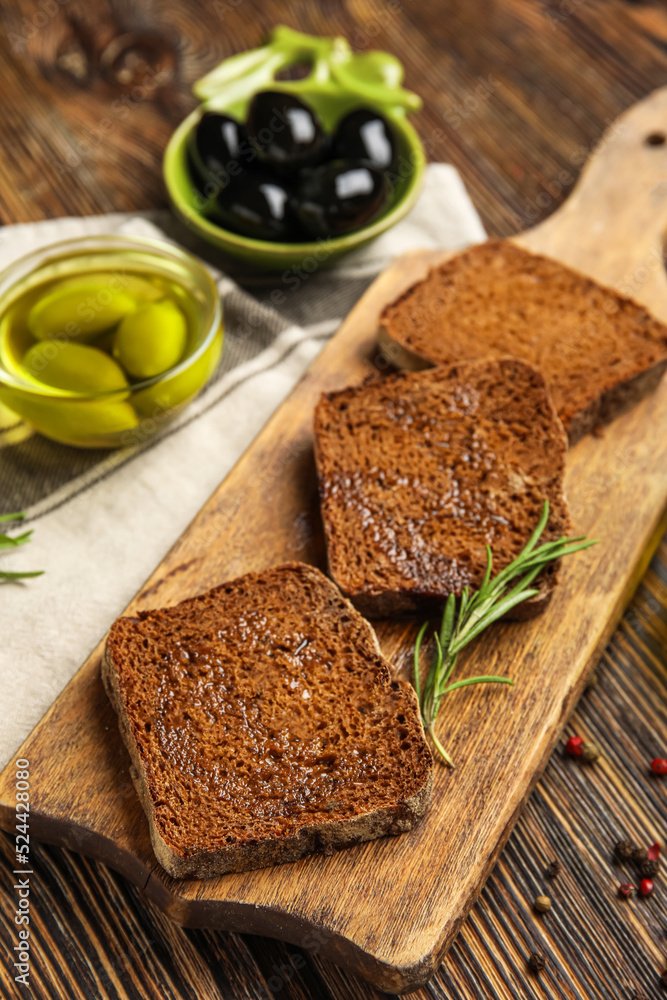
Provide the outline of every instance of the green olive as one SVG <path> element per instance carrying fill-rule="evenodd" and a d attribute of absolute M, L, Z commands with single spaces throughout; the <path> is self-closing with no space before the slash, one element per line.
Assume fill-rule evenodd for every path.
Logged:
<path fill-rule="evenodd" d="M 203 354 L 190 364 L 184 370 L 166 378 L 155 385 L 142 390 L 133 395 L 133 402 L 140 416 L 154 419 L 158 425 L 162 419 L 168 417 L 170 413 L 191 400 L 202 388 L 213 373 L 218 363 L 222 349 L 223 333 L 222 327 Z"/>
<path fill-rule="evenodd" d="M 160 278 L 154 278 L 155 284 L 148 280 L 133 274 L 127 274 L 122 271 L 116 272 L 111 271 L 107 272 L 99 271 L 81 273 L 68 278 L 58 279 L 58 289 L 78 289 L 81 285 L 94 286 L 98 289 L 108 289 L 115 292 L 121 292 L 136 299 L 137 303 L 156 301 L 164 297 L 165 293 L 164 284 Z"/>
<path fill-rule="evenodd" d="M 34 380 L 45 385 L 72 392 L 91 394 L 127 389 L 128 385 L 124 372 L 114 360 L 102 351 L 92 347 L 74 343 L 52 340 L 39 342 L 31 347 L 23 358 L 23 370 Z"/>
<path fill-rule="evenodd" d="M 37 340 L 44 340 L 65 337 L 82 341 L 88 341 L 116 325 L 126 316 L 135 311 L 138 305 L 138 300 L 119 287 L 81 278 L 77 283 L 63 282 L 54 290 L 37 301 L 28 314 L 27 324 L 30 331 Z"/>
<path fill-rule="evenodd" d="M 22 390 L 6 389 L 0 386 L 0 401 L 46 436 L 66 444 L 82 447 L 114 447 L 133 442 L 133 436 L 139 426 L 139 420 L 132 406 L 127 401 L 97 401 L 73 399 L 48 399 Z"/>
<path fill-rule="evenodd" d="M 187 338 L 187 323 L 181 310 L 170 300 L 143 305 L 121 322 L 114 336 L 113 355 L 129 375 L 135 378 L 149 378 L 164 373 L 178 363 L 185 349 Z"/>

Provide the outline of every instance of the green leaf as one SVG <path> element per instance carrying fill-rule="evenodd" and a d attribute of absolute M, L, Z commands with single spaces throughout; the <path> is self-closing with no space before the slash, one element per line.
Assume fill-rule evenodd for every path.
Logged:
<path fill-rule="evenodd" d="M 421 646 L 424 635 L 428 626 L 428 620 L 422 626 L 418 634 L 415 645 L 414 656 L 414 685 L 418 702 L 421 706 L 421 688 L 420 665 L 420 658 Z"/>
<path fill-rule="evenodd" d="M 434 636 L 436 647 L 436 652 L 427 679 L 424 697 L 430 716 L 432 713 L 434 692 L 437 679 L 442 668 L 443 658 L 443 651 L 439 636 L 436 632 Z"/>
<path fill-rule="evenodd" d="M 538 546 L 539 540 L 548 522 L 549 504 L 545 501 L 537 526 L 518 557 L 496 575 L 492 577 L 493 557 L 491 548 L 487 546 L 487 565 L 480 588 L 471 594 L 467 587 L 463 589 L 458 606 L 454 593 L 447 597 L 440 629 L 434 633 L 435 652 L 422 694 L 419 667 L 420 653 L 428 622 L 420 628 L 415 647 L 415 686 L 424 724 L 441 758 L 452 767 L 452 763 L 438 739 L 434 728 L 442 698 L 447 694 L 462 687 L 485 683 L 513 684 L 513 679 L 492 675 L 483 675 L 449 683 L 460 651 L 476 638 L 490 625 L 504 616 L 517 605 L 537 595 L 540 589 L 530 586 L 543 568 L 557 560 L 596 545 L 598 540 L 589 540 L 584 536 L 558 539 Z"/>
<path fill-rule="evenodd" d="M 452 649 L 458 653 L 483 632 L 491 624 L 505 615 L 508 611 L 539 593 L 538 589 L 533 588 L 521 592 L 512 597 L 508 596 L 495 605 L 493 609 L 486 614 L 482 620 L 478 621 L 470 631 L 458 641 L 453 642 Z"/>
<path fill-rule="evenodd" d="M 0 549 L 9 548 L 15 548 L 28 542 L 33 532 L 29 531 L 19 536 L 9 536 L 4 534 L 0 534 Z"/>
<path fill-rule="evenodd" d="M 0 533 L 0 552 L 14 549 L 28 543 L 33 533 L 32 529 L 20 535 L 12 536 L 5 533 Z M 0 581 L 13 581 L 25 579 L 42 575 L 43 571 L 3 571 L 0 571 Z M 26 515 L 22 512 L 0 515 L 0 522 L 17 521 L 23 520 Z"/>
<path fill-rule="evenodd" d="M 36 577 L 44 574 L 44 571 L 14 572 L 4 571 L 0 571 L 0 580 L 4 580 L 9 581 L 14 580 L 18 580 L 26 578 Z"/>
<path fill-rule="evenodd" d="M 455 668 L 458 657 L 458 653 L 454 652 L 450 649 L 446 655 L 449 663 L 443 674 L 440 688 L 443 688 Z"/>
<path fill-rule="evenodd" d="M 514 681 L 510 678 L 491 675 L 481 675 L 475 677 L 464 679 L 456 682 L 448 686 L 443 693 L 448 693 L 457 689 L 481 683 L 498 683 L 507 684 L 513 687 Z"/>
<path fill-rule="evenodd" d="M 24 512 L 17 512 L 8 514 L 0 515 L 0 522 L 3 522 L 17 520 L 22 520 L 26 517 Z"/>
<path fill-rule="evenodd" d="M 530 553 L 534 549 L 548 522 L 549 512 L 549 501 L 545 500 L 540 518 L 536 527 L 521 553 L 520 557 Z"/>
<path fill-rule="evenodd" d="M 439 638 L 441 647 L 447 649 L 450 643 L 455 622 L 456 608 L 456 599 L 454 594 L 450 594 L 446 601 Z"/>
<path fill-rule="evenodd" d="M 477 593 L 470 599 L 468 587 L 465 587 L 461 595 L 458 616 L 458 623 L 463 623 L 474 608 L 477 598 Z"/>
<path fill-rule="evenodd" d="M 487 560 L 487 565 L 485 574 L 480 589 L 483 592 L 487 588 L 491 576 L 493 561 L 492 548 L 488 545 L 486 546 Z"/>

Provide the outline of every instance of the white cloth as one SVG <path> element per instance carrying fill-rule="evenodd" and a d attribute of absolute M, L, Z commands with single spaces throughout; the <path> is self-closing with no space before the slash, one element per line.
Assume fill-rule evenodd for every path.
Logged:
<path fill-rule="evenodd" d="M 340 323 L 343 315 L 318 316 L 299 325 L 274 316 L 263 304 L 252 328 L 265 345 L 247 360 L 241 360 L 215 380 L 163 435 L 143 450 L 109 453 L 50 490 L 43 477 L 50 461 L 61 463 L 76 452 L 38 439 L 43 495 L 26 509 L 34 534 L 31 544 L 1 558 L 1 569 L 45 569 L 45 575 L 19 584 L 1 584 L 0 698 L 3 708 L 0 730 L 0 767 L 7 762 L 92 649 L 192 519 Z M 460 247 L 486 238 L 483 228 L 455 169 L 445 165 L 430 165 L 420 200 L 405 220 L 371 244 L 316 277 L 322 288 L 348 283 L 362 293 L 361 279 L 370 279 L 396 255 L 414 247 Z M 0 268 L 42 245 L 77 236 L 113 232 L 158 235 L 170 230 L 168 213 L 61 219 L 13 226 L 0 231 Z M 10 426 L 0 440 L 0 499 L 6 488 L 25 472 L 27 428 Z M 236 285 L 216 271 L 225 303 Z M 236 308 L 241 314 L 252 300 L 241 292 Z M 303 288 L 301 309 L 309 314 L 308 289 Z M 331 299 L 348 307 L 352 305 L 343 293 Z M 266 326 L 279 332 L 269 343 Z M 234 343 L 234 331 L 227 323 L 226 334 Z M 299 307 L 297 290 L 290 307 Z"/>

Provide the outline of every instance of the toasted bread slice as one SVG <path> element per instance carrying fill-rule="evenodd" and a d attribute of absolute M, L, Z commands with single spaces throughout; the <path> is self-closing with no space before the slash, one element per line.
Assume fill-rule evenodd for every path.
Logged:
<path fill-rule="evenodd" d="M 593 429 L 608 422 L 655 389 L 667 365 L 667 327 L 637 303 L 558 262 L 530 252 L 509 241 L 488 240 L 450 258 L 385 309 L 380 317 L 379 342 L 385 354 L 397 367 L 413 370 L 429 366 L 513 355 L 536 366 L 544 376 L 571 444 Z"/>
<path fill-rule="evenodd" d="M 344 593 L 369 618 L 442 611 L 447 596 L 481 584 L 487 562 L 486 545 L 492 547 L 495 573 L 511 562 L 529 540 L 547 499 L 551 509 L 543 541 L 556 539 L 568 533 L 569 519 L 562 487 L 567 440 L 540 372 L 520 360 L 504 359 L 394 375 L 322 396 L 315 412 L 316 457 L 330 574 Z M 552 565 L 537 578 L 541 593 L 514 609 L 514 618 L 526 618 L 541 611 L 551 597 L 558 570 Z"/>
<path fill-rule="evenodd" d="M 423 816 L 430 799 L 433 766 L 413 690 L 405 681 L 393 679 L 370 626 L 318 569 L 295 563 L 242 577 L 173 607 L 118 619 L 110 630 L 101 672 L 132 762 L 133 777 L 149 823 L 157 861 L 173 876 L 200 878 L 292 861 L 316 850 L 325 852 L 409 829 Z"/>

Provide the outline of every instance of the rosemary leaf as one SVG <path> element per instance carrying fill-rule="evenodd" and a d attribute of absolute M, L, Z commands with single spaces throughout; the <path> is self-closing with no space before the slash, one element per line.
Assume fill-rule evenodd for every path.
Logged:
<path fill-rule="evenodd" d="M 421 646 L 424 635 L 428 626 L 428 620 L 422 626 L 418 634 L 415 646 L 414 655 L 414 685 L 418 701 L 421 705 L 421 691 L 420 668 L 420 658 Z"/>
<path fill-rule="evenodd" d="M 0 534 L 0 550 L 6 548 L 14 548 L 27 543 L 32 535 L 33 531 L 29 531 L 19 536 L 9 536 L 5 534 Z"/>
<path fill-rule="evenodd" d="M 474 677 L 465 679 L 455 682 L 444 689 L 443 693 L 448 693 L 454 690 L 479 683 L 502 683 L 514 686 L 514 681 L 510 678 L 491 675 L 481 675 Z"/>
<path fill-rule="evenodd" d="M 525 547 L 512 563 L 492 577 L 493 557 L 491 548 L 487 546 L 487 566 L 482 582 L 478 590 L 471 594 L 466 586 L 457 602 L 456 596 L 450 593 L 445 605 L 440 629 L 434 632 L 435 652 L 422 689 L 420 667 L 421 651 L 428 624 L 422 625 L 417 637 L 414 653 L 414 684 L 425 728 L 429 734 L 440 757 L 449 767 L 454 765 L 435 733 L 435 724 L 442 698 L 447 694 L 464 687 L 484 683 L 499 683 L 514 685 L 512 679 L 493 675 L 482 675 L 448 683 L 455 668 L 459 652 L 475 639 L 489 626 L 519 604 L 537 595 L 540 591 L 531 585 L 542 569 L 556 560 L 588 548 L 598 543 L 583 536 L 559 539 L 538 545 L 539 540 L 548 522 L 549 506 L 546 500 L 539 520 Z"/>
<path fill-rule="evenodd" d="M 492 623 L 502 617 L 515 606 L 537 595 L 540 591 L 536 589 L 528 589 L 514 595 L 506 597 L 494 606 L 479 619 L 473 627 L 457 640 L 452 641 L 451 652 L 458 652 L 472 641 Z"/>
<path fill-rule="evenodd" d="M 446 603 L 439 638 L 440 644 L 443 649 L 448 649 L 450 644 L 455 623 L 456 605 L 456 599 L 454 595 L 450 594 Z"/>
<path fill-rule="evenodd" d="M 0 571 L 0 581 L 14 581 L 43 575 L 44 571 L 30 571 L 20 572 Z"/>
<path fill-rule="evenodd" d="M 16 536 L 11 536 L 5 533 L 0 533 L 0 551 L 4 551 L 14 549 L 23 545 L 29 542 L 33 533 L 31 530 Z M 37 576 L 42 575 L 43 571 L 6 571 L 2 570 L 0 573 L 0 581 L 14 581 Z M 23 520 L 26 515 L 22 512 L 0 515 L 0 522 L 17 521 Z"/>

